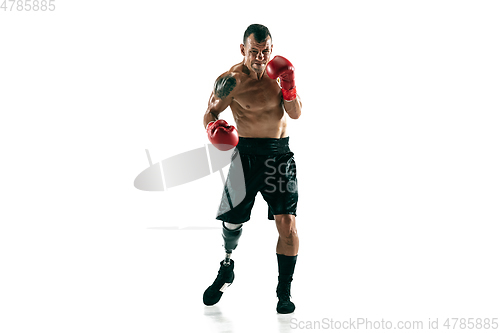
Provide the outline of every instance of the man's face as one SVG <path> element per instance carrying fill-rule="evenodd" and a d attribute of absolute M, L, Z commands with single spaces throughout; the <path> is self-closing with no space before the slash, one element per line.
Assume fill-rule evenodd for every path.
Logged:
<path fill-rule="evenodd" d="M 273 45 L 269 36 L 261 43 L 257 43 L 254 38 L 252 33 L 247 39 L 245 43 L 240 45 L 241 52 L 244 57 L 244 64 L 250 69 L 254 71 L 258 74 L 263 73 L 267 64 L 270 60 Z"/>

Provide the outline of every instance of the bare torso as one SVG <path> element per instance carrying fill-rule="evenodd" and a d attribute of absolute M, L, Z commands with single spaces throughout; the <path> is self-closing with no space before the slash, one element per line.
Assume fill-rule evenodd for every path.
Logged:
<path fill-rule="evenodd" d="M 249 69 L 242 63 L 233 66 L 228 72 L 221 75 L 218 80 L 225 77 L 228 78 L 224 84 L 228 85 L 227 81 L 232 82 L 232 89 L 225 98 L 220 98 L 223 93 L 217 93 L 217 87 L 210 100 L 208 113 L 210 112 L 216 116 L 228 106 L 232 110 L 239 136 L 244 137 L 267 138 L 283 138 L 288 136 L 286 128 L 287 124 L 282 98 L 281 89 L 276 81 L 271 79 L 265 72 L 259 80 L 251 77 Z"/>

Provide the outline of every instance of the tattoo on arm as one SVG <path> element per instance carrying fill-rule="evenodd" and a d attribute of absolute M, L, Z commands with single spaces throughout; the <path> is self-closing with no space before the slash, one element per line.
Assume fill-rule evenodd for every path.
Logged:
<path fill-rule="evenodd" d="M 223 99 L 229 95 L 231 91 L 235 88 L 236 84 L 236 80 L 232 75 L 228 74 L 220 78 L 215 82 L 214 89 L 215 94 L 218 98 Z"/>

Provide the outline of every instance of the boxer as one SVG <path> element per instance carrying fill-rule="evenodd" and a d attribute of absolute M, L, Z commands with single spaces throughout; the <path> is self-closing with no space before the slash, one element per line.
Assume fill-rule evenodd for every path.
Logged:
<path fill-rule="evenodd" d="M 302 103 L 296 91 L 293 64 L 282 56 L 271 57 L 273 46 L 271 34 L 265 26 L 258 24 L 252 24 L 246 29 L 240 49 L 243 59 L 241 63 L 235 65 L 216 79 L 203 120 L 211 142 L 222 147 L 236 147 L 232 156 L 239 155 L 244 174 L 245 198 L 233 207 L 230 194 L 240 190 L 232 180 L 237 173 L 232 170 L 236 167 L 231 163 L 218 213 L 215 219 L 222 220 L 222 233 L 226 255 L 226 259 L 220 262 L 220 267 L 216 280 L 204 291 L 203 300 L 205 305 L 214 305 L 219 301 L 224 291 L 234 281 L 234 261 L 230 258 L 232 251 L 236 248 L 243 229 L 243 224 L 249 220 L 256 194 L 260 192 L 268 205 L 268 219 L 274 220 L 279 234 L 276 250 L 278 266 L 277 313 L 292 313 L 296 307 L 290 300 L 291 284 L 297 258 L 299 243 L 295 221 L 298 197 L 294 155 L 289 146 L 289 138 L 287 128 L 287 118 L 298 119 L 301 114 Z M 218 116 L 230 106 L 237 128 L 230 126 Z"/>

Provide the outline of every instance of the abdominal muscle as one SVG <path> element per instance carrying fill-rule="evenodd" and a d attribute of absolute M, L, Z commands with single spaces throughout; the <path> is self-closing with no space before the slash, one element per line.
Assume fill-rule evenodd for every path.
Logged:
<path fill-rule="evenodd" d="M 231 107 L 236 124 L 239 137 L 258 138 L 283 138 L 288 136 L 286 128 L 287 127 L 285 114 L 281 106 L 279 108 L 275 108 L 268 111 L 255 111 L 245 110 L 239 105 L 235 103 L 232 103 Z"/>

